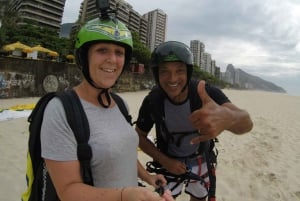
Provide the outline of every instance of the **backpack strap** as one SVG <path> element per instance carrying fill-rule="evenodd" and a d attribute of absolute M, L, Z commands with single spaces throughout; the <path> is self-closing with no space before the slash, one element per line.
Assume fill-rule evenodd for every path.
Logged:
<path fill-rule="evenodd" d="M 34 161 L 39 161 L 41 157 L 40 134 L 41 126 L 43 119 L 43 117 L 44 109 L 49 102 L 56 94 L 56 92 L 50 92 L 45 95 L 41 98 L 39 100 L 27 119 L 29 123 L 29 127 L 30 135 L 28 142 L 28 151 L 30 155 L 31 160 Z M 32 165 L 33 172 L 37 172 L 38 169 L 40 164 L 38 163 L 33 162 Z M 41 108 L 43 109 L 38 109 Z"/>
<path fill-rule="evenodd" d="M 66 113 L 67 120 L 73 132 L 78 144 L 77 153 L 81 168 L 81 173 L 84 183 L 92 185 L 93 184 L 92 175 L 90 169 L 90 162 L 92 155 L 92 153 L 88 144 L 89 136 L 89 125 L 86 116 L 79 99 L 74 91 L 66 91 L 62 92 L 51 92 L 41 97 L 32 111 L 27 120 L 29 123 L 29 131 L 30 133 L 28 141 L 27 170 L 26 169 L 27 190 L 22 195 L 22 201 L 53 200 L 58 200 L 57 194 L 45 166 L 43 158 L 41 158 L 41 151 L 40 132 L 46 106 L 52 98 L 56 97 L 60 99 Z"/>
<path fill-rule="evenodd" d="M 167 134 L 168 134 L 168 132 L 166 128 L 164 118 L 165 120 L 164 103 L 164 98 L 165 96 L 162 91 L 158 86 L 155 86 L 149 93 L 147 97 L 149 101 L 149 109 L 152 120 L 155 122 L 156 136 L 156 147 L 161 151 L 166 154 L 167 152 L 167 143 L 168 139 L 165 139 L 162 134 L 162 130 L 163 131 Z"/>
<path fill-rule="evenodd" d="M 92 150 L 88 142 L 90 135 L 90 131 L 88 122 L 86 114 L 83 108 L 80 100 L 78 96 L 74 90 L 68 90 L 57 94 L 63 104 L 66 114 L 67 120 L 75 136 L 77 143 L 77 155 L 80 162 L 81 168 L 81 173 L 84 183 L 91 185 L 93 185 L 93 181 L 90 163 L 92 156 Z"/>
<path fill-rule="evenodd" d="M 191 82 L 189 86 L 190 105 L 190 107 L 192 112 L 202 107 L 202 102 L 200 98 L 198 93 L 197 88 L 199 81 L 193 80 L 191 80 Z M 205 142 L 201 142 L 199 147 L 198 154 L 205 153 L 203 152 L 208 151 L 211 143 L 210 141 L 203 141 Z"/>
<path fill-rule="evenodd" d="M 166 95 L 159 86 L 155 86 L 151 91 L 148 96 L 149 98 L 150 107 L 154 109 L 150 109 L 152 118 L 156 125 L 157 142 L 157 146 L 160 150 L 166 154 L 167 154 L 166 148 L 166 144 L 170 140 L 174 140 L 173 135 L 171 135 L 166 126 L 165 121 L 164 99 Z M 191 80 L 191 82 L 189 85 L 189 89 L 190 109 L 191 113 L 197 109 L 199 109 L 202 105 L 202 103 L 200 98 L 197 92 L 197 89 L 198 81 Z M 200 147 L 199 145 L 199 150 L 192 156 L 197 155 L 198 155 L 204 152 L 204 150 L 208 150 L 209 142 L 202 142 Z M 165 134 L 167 139 L 164 138 L 161 133 L 163 131 Z M 180 139 L 177 143 L 178 144 L 180 143 Z"/>
<path fill-rule="evenodd" d="M 216 197 L 216 173 L 217 159 L 218 151 L 215 147 L 215 139 L 212 139 L 208 141 L 201 142 L 200 145 L 198 152 L 200 153 L 204 153 L 205 159 L 206 159 L 210 183 L 208 194 L 208 201 L 213 201 Z M 197 91 L 198 81 L 192 80 L 190 86 L 190 97 L 191 103 L 191 111 L 193 111 L 201 107 L 202 107 L 202 102 L 199 96 Z"/>
<path fill-rule="evenodd" d="M 198 109 L 202 106 L 202 102 L 197 91 L 197 87 L 199 82 L 194 80 L 191 80 L 191 82 L 189 86 L 189 90 L 190 102 L 191 111 L 194 111 Z"/>
<path fill-rule="evenodd" d="M 129 124 L 131 125 L 135 124 L 132 121 L 132 117 L 129 113 L 127 108 L 123 100 L 120 96 L 116 94 L 111 92 L 110 94 L 118 106 L 121 112 Z"/>
<path fill-rule="evenodd" d="M 205 156 L 207 164 L 209 178 L 210 182 L 208 192 L 208 201 L 215 201 L 216 199 L 216 174 L 217 158 L 218 152 L 216 148 L 215 150 L 214 140 L 211 140 L 210 142 L 210 146 L 209 151 L 207 151 L 205 152 Z"/>

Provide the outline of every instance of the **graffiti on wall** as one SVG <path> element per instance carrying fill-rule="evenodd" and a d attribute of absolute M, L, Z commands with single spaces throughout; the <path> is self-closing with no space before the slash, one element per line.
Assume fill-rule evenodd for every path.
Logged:
<path fill-rule="evenodd" d="M 36 84 L 35 75 L 28 73 L 12 72 L 8 72 L 0 71 L 0 98 L 10 98 L 15 97 L 32 96 L 36 96 L 38 89 Z M 70 82 L 67 78 L 66 74 L 60 74 L 58 75 L 50 74 L 46 75 L 42 82 L 43 91 L 48 92 L 52 92 L 66 89 L 70 87 Z M 80 77 L 74 76 L 73 80 L 74 79 L 80 82 Z"/>
<path fill-rule="evenodd" d="M 0 98 L 28 97 L 38 96 L 42 96 L 48 92 L 59 91 L 63 90 L 67 88 L 71 88 L 79 84 L 82 79 L 82 74 L 77 65 L 68 63 L 47 61 L 45 60 L 36 60 L 5 57 L 0 57 Z"/>
<path fill-rule="evenodd" d="M 17 97 L 19 93 L 20 94 L 24 94 L 26 93 L 33 94 L 35 90 L 35 79 L 33 74 L 29 73 L 6 72 L 5 72 L 0 72 L 0 98 Z"/>

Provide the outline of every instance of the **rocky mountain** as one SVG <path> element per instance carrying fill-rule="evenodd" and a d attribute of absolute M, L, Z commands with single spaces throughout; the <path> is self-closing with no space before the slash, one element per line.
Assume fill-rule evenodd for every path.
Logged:
<path fill-rule="evenodd" d="M 225 81 L 226 81 L 237 86 L 241 88 L 246 89 L 260 90 L 273 92 L 286 93 L 285 89 L 281 88 L 283 87 L 278 86 L 271 82 L 264 80 L 261 78 L 257 76 L 252 75 L 240 69 L 235 69 L 233 65 L 229 64 L 227 67 L 225 74 Z"/>

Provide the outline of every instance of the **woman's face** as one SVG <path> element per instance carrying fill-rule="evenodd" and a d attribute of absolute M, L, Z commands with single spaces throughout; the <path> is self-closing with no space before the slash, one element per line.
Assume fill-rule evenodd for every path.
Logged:
<path fill-rule="evenodd" d="M 121 46 L 111 43 L 105 43 L 101 42 L 93 45 L 89 48 L 88 53 L 89 70 L 90 76 L 94 83 L 98 87 L 105 88 L 109 88 L 113 86 L 120 75 L 122 71 L 125 61 L 125 48 Z"/>
<path fill-rule="evenodd" d="M 182 93 L 182 91 L 185 86 L 187 82 L 187 67 L 185 63 L 181 62 L 164 62 L 160 64 L 159 63 L 159 68 L 158 72 L 159 76 L 159 83 L 161 87 L 165 92 L 168 96 L 169 98 L 175 102 L 180 102 L 186 99 L 186 92 Z"/>

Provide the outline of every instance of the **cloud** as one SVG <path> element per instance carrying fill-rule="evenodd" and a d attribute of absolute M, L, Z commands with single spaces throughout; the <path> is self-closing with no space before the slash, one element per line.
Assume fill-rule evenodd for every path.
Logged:
<path fill-rule="evenodd" d="M 65 4 L 63 17 L 62 22 L 65 23 L 72 23 L 76 21 L 79 15 L 80 5 L 82 1 L 83 0 L 66 0 Z"/>
<path fill-rule="evenodd" d="M 189 45 L 191 40 L 200 40 L 206 45 L 206 52 L 210 53 L 218 65 L 224 70 L 228 64 L 232 64 L 236 67 L 259 76 L 277 77 L 284 76 L 285 78 L 289 75 L 292 80 L 296 76 L 300 81 L 300 1 L 298 0 L 253 0 L 249 1 L 233 0 L 188 0 L 184 1 L 180 0 L 152 0 L 151 3 L 138 0 L 127 0 L 128 3 L 132 5 L 133 9 L 142 14 L 158 8 L 162 10 L 168 15 L 167 32 L 167 40 L 177 40 Z M 74 8 L 72 9 L 76 14 L 69 15 L 76 19 L 78 16 L 79 5 L 78 9 Z M 79 0 L 67 0 L 66 3 L 72 5 Z"/>
<path fill-rule="evenodd" d="M 205 43 L 207 52 L 211 53 L 213 58 L 223 69 L 230 63 L 251 73 L 262 76 L 274 77 L 285 76 L 297 76 L 300 80 L 300 57 L 299 53 L 300 47 L 299 43 L 300 35 L 300 11 L 299 2 L 270 0 L 264 1 L 257 0 L 249 1 L 245 1 L 233 0 L 229 1 L 223 0 L 212 0 L 204 2 L 198 1 L 189 5 L 180 15 L 170 14 L 170 18 L 174 15 L 168 26 L 170 28 L 168 33 L 170 38 L 174 39 L 178 38 L 188 44 L 191 39 L 197 39 L 201 40 Z"/>

